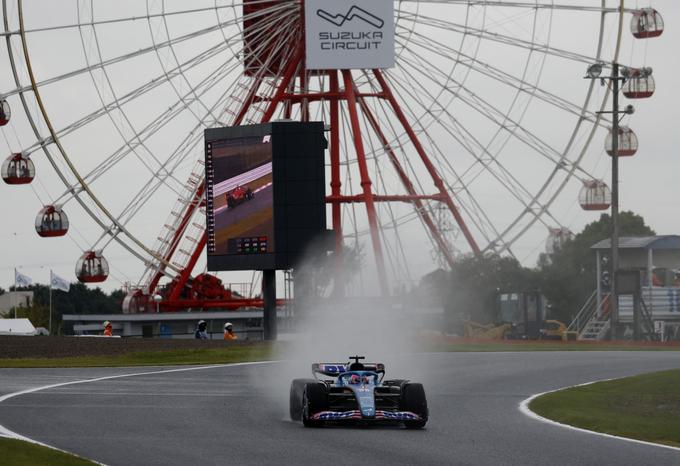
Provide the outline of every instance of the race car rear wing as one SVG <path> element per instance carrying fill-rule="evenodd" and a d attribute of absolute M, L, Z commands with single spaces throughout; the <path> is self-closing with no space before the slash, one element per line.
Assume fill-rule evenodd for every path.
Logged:
<path fill-rule="evenodd" d="M 316 373 L 331 377 L 336 377 L 349 370 L 349 364 L 343 363 L 312 363 L 312 371 L 315 375 Z M 382 363 L 364 363 L 363 366 L 364 366 L 363 370 L 375 372 L 379 374 L 385 374 L 385 365 Z"/>

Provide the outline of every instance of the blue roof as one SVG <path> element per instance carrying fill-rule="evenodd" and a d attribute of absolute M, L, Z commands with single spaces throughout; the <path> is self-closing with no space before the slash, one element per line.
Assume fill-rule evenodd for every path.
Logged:
<path fill-rule="evenodd" d="M 669 250 L 680 250 L 680 235 L 659 235 L 655 236 L 635 237 L 619 237 L 619 249 Z M 611 249 L 611 244 L 610 239 L 605 239 L 591 246 L 591 249 L 600 250 L 604 250 Z"/>

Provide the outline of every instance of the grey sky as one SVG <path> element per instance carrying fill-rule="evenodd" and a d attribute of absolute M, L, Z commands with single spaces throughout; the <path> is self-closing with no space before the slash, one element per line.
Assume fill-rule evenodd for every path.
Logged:
<path fill-rule="evenodd" d="M 621 209 L 639 212 L 659 234 L 680 232 L 676 203 L 680 165 L 677 155 L 680 100 L 675 82 L 680 60 L 674 48 L 680 41 L 680 3 L 658 0 L 653 3 L 663 16 L 667 27 L 661 38 L 636 42 L 628 32 L 630 16 L 626 14 L 620 63 L 653 67 L 657 90 L 651 99 L 632 101 L 637 112 L 625 121 L 637 134 L 641 145 L 637 155 L 621 162 Z M 33 157 L 39 174 L 33 186 L 0 186 L 2 225 L 0 229 L 0 286 L 12 285 L 15 266 L 38 282 L 47 283 L 50 268 L 63 277 L 74 281 L 75 262 L 83 250 L 97 243 L 102 231 L 72 199 L 64 206 L 73 225 L 67 238 L 40 239 L 35 233 L 33 222 L 42 203 L 61 197 L 65 190 L 43 155 L 37 151 Z M 80 35 L 74 28 L 29 34 L 30 55 L 39 81 L 78 69 L 101 54 L 104 60 L 135 51 L 166 39 L 166 26 L 172 39 L 229 20 L 231 8 L 167 17 L 167 24 L 158 19 L 106 24 Z M 108 65 L 106 75 L 98 70 L 44 87 L 44 100 L 54 127 L 61 128 L 100 108 L 115 95 L 120 96 L 152 80 L 176 63 L 187 61 L 239 31 L 233 26 L 178 43 L 173 48 Z M 239 69 L 220 68 L 238 53 L 238 39 L 233 47 L 226 47 L 176 79 L 125 105 L 125 114 L 115 112 L 61 139 L 79 169 L 86 173 L 133 135 L 129 127 L 139 130 L 192 89 L 202 90 L 205 78 L 222 69 L 221 83 L 235 83 Z M 92 188 L 112 210 L 119 213 L 134 192 L 143 188 L 150 176 L 148 166 L 166 161 L 174 148 L 196 125 L 195 115 L 220 112 L 222 108 L 210 109 L 227 87 L 207 86 L 199 101 L 188 103 L 184 111 L 147 140 L 146 146 L 92 183 Z M 152 195 L 150 202 L 130 221 L 129 228 L 151 247 L 194 164 L 188 159 L 175 166 L 172 179 Z M 588 85 L 583 79 L 585 65 L 552 57 L 540 60 L 528 66 L 529 76 L 542 70 L 538 87 L 574 103 L 582 103 Z M 510 73 L 519 74 L 526 52 L 512 56 L 505 47 L 490 40 L 461 42 L 459 34 L 450 30 L 419 26 L 413 29 L 444 45 L 464 44 L 460 51 Z M 559 148 L 565 144 L 575 123 L 574 118 L 533 98 L 523 114 L 521 104 L 508 115 L 522 119 L 522 126 Z M 595 45 L 593 14 L 554 10 L 550 43 L 557 49 L 592 55 Z M 501 150 L 503 163 L 522 185 L 534 193 L 550 173 L 551 165 L 512 137 Z M 519 207 L 487 172 L 475 178 L 468 174 L 474 200 L 483 207 L 493 225 L 501 229 L 518 214 Z M 27 29 L 78 23 L 78 15 L 88 19 L 90 1 L 24 1 Z M 493 133 L 497 128 L 458 100 L 451 101 L 430 84 L 424 84 L 419 99 L 445 102 L 457 121 L 475 137 L 494 147 Z M 519 38 L 529 34 L 533 17 L 513 10 L 499 12 L 490 7 L 485 18 L 474 8 L 469 11 L 468 25 Z M 410 222 L 399 229 L 413 279 L 435 268 L 428 240 L 418 222 Z M 583 212 L 576 202 L 580 183 L 576 179 L 567 184 L 551 210 L 557 221 L 577 232 L 600 214 Z M 140 279 L 141 261 L 113 242 L 104 252 L 112 268 L 111 278 L 102 286 L 107 289 L 119 287 L 123 281 Z M 28 148 L 36 141 L 16 95 L 9 98 L 15 116 L 11 126 L 4 128 L 0 144 L 5 152 Z M 127 18 L 161 10 L 161 2 L 130 1 L 95 1 L 95 18 Z M 456 171 L 464 171 L 472 165 L 444 125 L 428 122 L 427 115 L 423 121 L 436 147 L 450 149 Z M 547 226 L 537 224 L 512 247 L 515 255 L 527 265 L 534 265 L 547 237 Z M 608 157 L 603 152 L 605 130 L 597 131 L 581 166 L 594 176 L 610 181 Z M 475 71 L 466 83 L 471 92 L 506 109 L 513 96 Z M 424 78 L 418 73 L 420 44 L 414 55 L 402 50 L 398 82 Z M 5 46 L 0 51 L 3 72 L 0 76 L 0 93 L 5 94 L 14 88 Z M 419 12 L 430 24 L 439 11 L 452 25 L 465 21 L 446 17 L 457 9 L 427 5 Z M 377 190 L 401 192 L 395 176 L 385 173 L 383 180 L 373 179 Z M 534 35 L 547 38 L 549 12 L 540 13 Z M 9 1 L 10 29 L 16 28 L 16 4 Z M 251 274 L 224 275 L 224 281 L 245 281 Z M 426 191 L 432 191 L 421 168 L 414 168 Z M 365 230 L 364 208 L 356 208 L 360 231 Z M 186 2 L 164 2 L 169 11 L 186 7 Z M 604 42 L 604 57 L 611 56 L 612 40 L 609 36 Z M 554 2 L 598 7 L 598 1 Z M 451 73 L 453 79 L 465 79 L 464 66 Z M 354 193 L 360 192 L 356 173 L 350 184 Z M 12 44 L 21 63 L 20 42 L 14 38 Z M 192 7 L 215 5 L 213 1 L 192 2 Z M 462 252 L 469 250 L 460 237 L 455 244 Z M 413 12 L 413 2 L 404 2 L 404 11 Z M 396 206 L 397 218 L 408 213 L 402 207 Z M 200 143 L 190 157 L 201 158 Z M 417 34 L 411 36 L 411 44 L 423 41 Z M 454 61 L 441 60 L 442 71 Z M 602 97 L 603 89 L 597 86 L 594 97 Z M 362 237 L 366 250 L 371 250 L 367 236 Z M 37 107 L 30 103 L 29 110 L 37 117 Z M 48 133 L 43 122 L 38 131 Z M 371 254 L 366 259 L 370 275 Z M 635 7 L 637 2 L 626 2 L 627 7 Z M 409 27 L 407 16 L 401 26 Z"/>

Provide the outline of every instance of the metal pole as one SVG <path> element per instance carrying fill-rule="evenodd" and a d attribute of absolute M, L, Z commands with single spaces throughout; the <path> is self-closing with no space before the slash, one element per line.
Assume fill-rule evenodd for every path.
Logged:
<path fill-rule="evenodd" d="M 633 294 L 633 340 L 638 342 L 641 338 L 640 328 L 640 323 L 641 305 L 640 294 L 641 293 L 637 292 Z"/>
<path fill-rule="evenodd" d="M 14 307 L 14 317 L 16 320 L 17 316 L 17 308 L 13 305 L 15 300 L 14 295 L 17 291 L 17 270 L 15 267 L 14 272 L 14 292 L 10 292 L 9 297 L 9 301 L 10 309 Z"/>
<path fill-rule="evenodd" d="M 618 63 L 613 63 L 612 70 L 613 101 L 612 124 L 612 190 L 611 219 L 611 255 L 612 259 L 611 288 L 611 311 L 610 315 L 611 339 L 614 340 L 618 338 L 618 332 L 619 312 L 617 286 L 617 274 L 619 267 L 619 227 L 618 222 L 619 202 L 618 179 L 618 145 L 619 137 L 618 104 L 619 82 L 619 67 Z"/>
<path fill-rule="evenodd" d="M 264 307 L 263 319 L 264 335 L 264 340 L 269 341 L 273 341 L 277 339 L 277 326 L 276 303 L 276 287 L 275 270 L 264 270 L 262 273 L 262 292 Z"/>
<path fill-rule="evenodd" d="M 601 255 L 599 250 L 596 250 L 596 280 L 597 284 L 596 291 L 596 315 L 599 320 L 602 316 L 602 284 Z"/>
<path fill-rule="evenodd" d="M 17 306 L 16 299 L 13 297 L 16 295 L 17 291 L 17 284 L 16 280 L 17 272 L 15 267 L 14 272 L 14 291 L 15 292 L 10 295 L 11 299 L 10 302 L 14 304 L 14 319 L 17 319 Z"/>
<path fill-rule="evenodd" d="M 49 331 L 49 335 L 52 335 L 52 273 L 50 270 L 50 277 L 49 298 L 49 325 L 48 329 Z"/>

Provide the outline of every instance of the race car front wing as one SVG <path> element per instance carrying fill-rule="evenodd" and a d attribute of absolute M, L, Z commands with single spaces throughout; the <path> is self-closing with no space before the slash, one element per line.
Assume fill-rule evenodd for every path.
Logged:
<path fill-rule="evenodd" d="M 415 421 L 423 419 L 413 412 L 405 411 L 389 411 L 377 410 L 374 417 L 363 417 L 360 410 L 351 410 L 349 411 L 323 411 L 316 413 L 311 416 L 311 420 L 330 421 L 355 420 L 369 420 L 392 421 Z"/>

